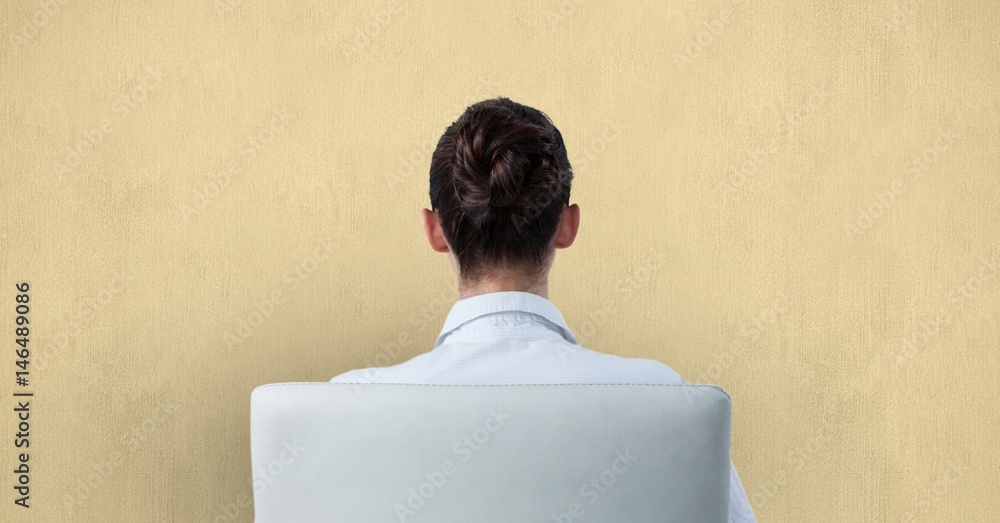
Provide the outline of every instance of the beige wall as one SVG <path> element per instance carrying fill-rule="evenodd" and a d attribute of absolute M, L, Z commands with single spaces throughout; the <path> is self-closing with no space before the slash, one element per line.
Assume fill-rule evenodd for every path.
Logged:
<path fill-rule="evenodd" d="M 31 284 L 31 509 L 12 511 L 14 353 L 5 348 L 2 365 L 2 512 L 23 521 L 251 521 L 250 480 L 248 400 L 252 387 L 269 382 L 325 380 L 351 368 L 401 362 L 430 348 L 455 294 L 447 259 L 426 247 L 417 214 L 427 204 L 426 172 L 432 143 L 469 102 L 500 94 L 545 110 L 563 131 L 576 169 L 573 199 L 583 208 L 579 241 L 556 258 L 550 295 L 587 348 L 665 361 L 689 380 L 719 383 L 734 397 L 734 459 L 761 521 L 991 521 L 997 512 L 1000 277 L 998 184 L 999 8 L 995 1 L 899 0 L 876 2 L 683 1 L 629 5 L 601 1 L 449 3 L 265 2 L 84 2 L 32 0 L 2 4 L 4 36 L 0 46 L 0 128 L 3 346 L 12 347 L 15 283 Z"/>

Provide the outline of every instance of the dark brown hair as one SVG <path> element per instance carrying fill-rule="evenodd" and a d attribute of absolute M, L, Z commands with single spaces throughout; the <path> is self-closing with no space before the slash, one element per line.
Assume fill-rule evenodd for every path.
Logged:
<path fill-rule="evenodd" d="M 430 169 L 430 197 L 432 208 L 438 212 L 445 237 L 458 258 L 462 279 L 474 281 L 494 270 L 512 271 L 526 278 L 537 276 L 543 268 L 550 253 L 562 210 L 568 204 L 573 175 L 561 134 L 545 113 L 503 97 L 474 103 L 444 132 L 433 154 Z"/>

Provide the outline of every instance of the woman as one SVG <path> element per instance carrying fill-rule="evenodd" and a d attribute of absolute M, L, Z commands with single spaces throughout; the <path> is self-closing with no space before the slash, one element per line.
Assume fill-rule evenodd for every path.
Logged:
<path fill-rule="evenodd" d="M 452 306 L 433 349 L 398 365 L 349 371 L 330 381 L 346 383 L 525 384 L 562 383 L 685 383 L 670 367 L 653 360 L 612 356 L 581 347 L 554 304 L 548 300 L 547 278 L 557 250 L 571 246 L 579 229 L 579 205 L 569 203 L 572 172 L 560 132 L 542 112 L 502 97 L 473 104 L 444 133 L 433 155 L 430 170 L 431 210 L 422 209 L 423 228 L 432 249 L 447 254 L 458 279 L 459 300 Z M 735 469 L 731 467 L 730 522 L 756 521 Z"/>

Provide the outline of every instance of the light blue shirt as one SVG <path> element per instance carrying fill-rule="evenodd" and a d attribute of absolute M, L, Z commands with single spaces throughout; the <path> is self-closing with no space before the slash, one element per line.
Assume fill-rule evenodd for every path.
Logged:
<path fill-rule="evenodd" d="M 433 349 L 398 365 L 352 370 L 334 377 L 331 381 L 339 383 L 478 384 L 627 383 L 685 383 L 679 374 L 666 365 L 655 360 L 619 357 L 582 348 L 553 302 L 535 294 L 515 290 L 482 294 L 459 300 L 452 306 Z M 757 522 L 734 466 L 731 461 L 729 516 L 730 523 Z"/>

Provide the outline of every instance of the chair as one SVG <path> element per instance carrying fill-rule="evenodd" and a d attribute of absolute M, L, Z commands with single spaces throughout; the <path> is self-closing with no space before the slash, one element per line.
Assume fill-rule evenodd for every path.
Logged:
<path fill-rule="evenodd" d="M 729 499 L 731 400 L 721 388 L 709 385 L 620 384 L 468 385 L 313 383 L 282 383 L 256 387 L 251 396 L 251 433 L 253 484 L 256 522 L 435 523 L 502 522 L 506 523 L 649 522 L 726 523 Z"/>

